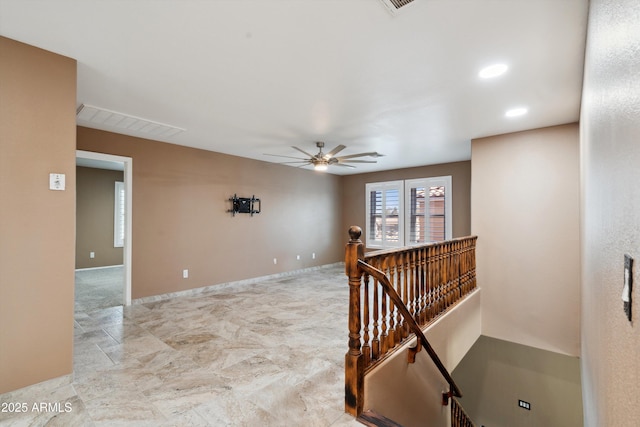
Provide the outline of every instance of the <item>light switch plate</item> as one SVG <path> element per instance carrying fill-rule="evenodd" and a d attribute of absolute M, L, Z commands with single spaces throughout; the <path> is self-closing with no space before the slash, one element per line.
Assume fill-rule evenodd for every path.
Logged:
<path fill-rule="evenodd" d="M 65 174 L 54 173 L 50 173 L 50 183 L 49 190 L 64 191 L 65 189 Z"/>

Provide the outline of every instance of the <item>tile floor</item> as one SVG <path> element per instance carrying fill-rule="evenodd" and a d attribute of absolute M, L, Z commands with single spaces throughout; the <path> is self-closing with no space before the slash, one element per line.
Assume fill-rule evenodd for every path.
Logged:
<path fill-rule="evenodd" d="M 75 275 L 75 312 L 89 312 L 101 308 L 106 308 L 124 304 L 124 268 L 122 265 L 95 269 L 76 270 Z"/>
<path fill-rule="evenodd" d="M 86 311 L 76 309 L 74 371 L 73 380 L 62 378 L 1 395 L 0 403 L 6 408 L 9 403 L 24 403 L 28 409 L 26 413 L 0 413 L 0 426 L 306 426 L 362 427 L 351 416 L 344 414 L 344 356 L 347 344 L 348 288 L 342 265 L 334 265 L 300 274 L 267 279 L 253 284 L 225 285 L 197 295 L 183 296 L 124 307 L 120 306 Z M 42 411 L 34 410 L 33 403 L 50 405 Z"/>

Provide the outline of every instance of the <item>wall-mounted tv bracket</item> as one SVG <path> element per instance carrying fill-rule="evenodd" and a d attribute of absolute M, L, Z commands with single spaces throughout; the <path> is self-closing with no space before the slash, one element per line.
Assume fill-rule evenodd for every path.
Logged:
<path fill-rule="evenodd" d="M 226 212 L 231 212 L 234 217 L 236 213 L 248 213 L 252 216 L 255 214 L 260 213 L 261 209 L 261 203 L 260 199 L 253 196 L 250 198 L 239 198 L 236 194 L 228 200 L 232 202 L 232 208 Z"/>

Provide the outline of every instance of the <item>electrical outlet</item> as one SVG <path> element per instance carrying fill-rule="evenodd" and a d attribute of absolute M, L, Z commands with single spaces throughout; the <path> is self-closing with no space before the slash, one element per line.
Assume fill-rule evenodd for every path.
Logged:
<path fill-rule="evenodd" d="M 189 277 L 189 271 L 188 269 L 184 269 L 183 272 L 183 278 L 186 279 Z"/>
<path fill-rule="evenodd" d="M 298 260 L 300 260 L 300 255 L 297 255 L 296 258 Z"/>
<path fill-rule="evenodd" d="M 277 258 L 273 258 L 273 264 L 276 265 L 277 265 Z"/>
<path fill-rule="evenodd" d="M 527 410 L 531 410 L 531 404 L 528 402 L 521 400 L 519 400 L 518 403 L 519 407 Z"/>
<path fill-rule="evenodd" d="M 316 254 L 314 253 L 312 253 L 312 259 L 315 259 L 316 258 Z"/>
<path fill-rule="evenodd" d="M 90 252 L 90 259 L 94 259 L 95 257 L 95 252 Z"/>

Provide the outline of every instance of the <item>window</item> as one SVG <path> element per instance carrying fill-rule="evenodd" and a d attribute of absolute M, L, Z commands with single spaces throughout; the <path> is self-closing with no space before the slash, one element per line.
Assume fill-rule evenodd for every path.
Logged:
<path fill-rule="evenodd" d="M 376 248 L 387 248 L 423 244 L 428 242 L 446 240 L 452 238 L 451 176 L 427 178 L 366 184 L 366 241 L 367 247 Z"/>
<path fill-rule="evenodd" d="M 406 213 L 408 217 L 407 222 L 406 245 L 422 244 L 427 242 L 451 239 L 452 235 L 451 212 L 451 176 L 417 179 L 404 181 L 407 201 Z"/>
<path fill-rule="evenodd" d="M 114 247 L 124 247 L 125 231 L 125 190 L 124 183 L 116 181 L 115 183 L 114 218 Z"/>
<path fill-rule="evenodd" d="M 403 181 L 393 181 L 391 182 L 366 184 L 367 204 L 367 212 L 366 225 L 367 233 L 366 237 L 367 245 L 373 247 L 398 247 L 403 245 L 403 217 L 401 213 L 403 210 Z"/>

